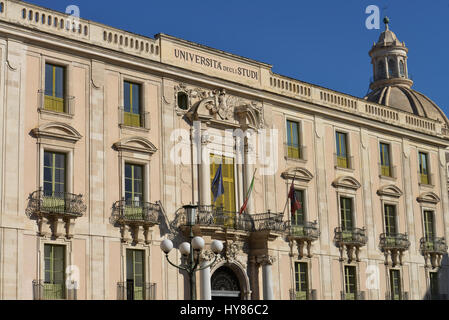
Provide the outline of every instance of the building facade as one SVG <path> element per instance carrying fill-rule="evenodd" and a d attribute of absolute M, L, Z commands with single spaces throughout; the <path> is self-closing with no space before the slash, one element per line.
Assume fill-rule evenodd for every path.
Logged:
<path fill-rule="evenodd" d="M 413 82 L 408 77 L 407 48 L 387 26 L 370 52 L 374 75 L 370 93 L 363 99 L 273 73 L 269 65 L 163 34 L 148 38 L 82 19 L 76 21 L 64 14 L 16 0 L 0 0 L 0 159 L 0 299 L 189 299 L 187 275 L 171 266 L 159 247 L 162 239 L 171 238 L 176 245 L 186 240 L 186 219 L 183 205 L 199 204 L 195 234 L 203 236 L 208 244 L 215 239 L 223 241 L 225 250 L 214 265 L 198 274 L 197 288 L 201 298 L 266 299 L 374 299 L 447 299 L 449 284 L 446 240 L 449 235 L 448 171 L 449 121 L 440 108 L 424 95 L 412 89 Z M 218 169 L 222 170 L 224 194 L 214 200 L 212 184 Z M 300 206 L 291 214 L 288 196 L 291 189 Z M 170 252 L 171 261 L 182 262 L 178 250 Z M 247 195 L 251 191 L 246 210 L 239 214 Z M 207 262 L 211 255 L 206 249 L 200 258 Z"/>

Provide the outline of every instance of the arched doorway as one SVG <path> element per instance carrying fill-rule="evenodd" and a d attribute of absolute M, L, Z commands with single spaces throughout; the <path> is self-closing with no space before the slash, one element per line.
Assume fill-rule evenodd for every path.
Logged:
<path fill-rule="evenodd" d="M 222 266 L 214 272 L 211 278 L 212 300 L 242 300 L 242 294 L 238 277 L 236 275 L 232 269 L 226 266 Z"/>

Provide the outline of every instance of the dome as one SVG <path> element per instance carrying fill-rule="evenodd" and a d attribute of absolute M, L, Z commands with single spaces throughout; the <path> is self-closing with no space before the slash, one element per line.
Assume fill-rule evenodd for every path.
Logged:
<path fill-rule="evenodd" d="M 398 39 L 394 32 L 388 29 L 383 32 L 382 32 L 376 45 L 379 46 L 399 45 L 401 45 L 401 43 Z"/>
<path fill-rule="evenodd" d="M 392 108 L 411 113 L 415 115 L 439 121 L 449 127 L 449 121 L 444 113 L 433 101 L 423 94 L 412 89 L 407 86 L 395 85 L 390 85 L 381 87 L 370 92 L 365 98 L 367 101 L 387 106 Z"/>

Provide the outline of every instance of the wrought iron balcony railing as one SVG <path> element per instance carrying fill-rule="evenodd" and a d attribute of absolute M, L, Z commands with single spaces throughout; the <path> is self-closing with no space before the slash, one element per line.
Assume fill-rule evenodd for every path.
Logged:
<path fill-rule="evenodd" d="M 422 253 L 425 254 L 437 254 L 442 255 L 446 254 L 448 250 L 448 246 L 446 243 L 445 238 L 441 238 L 437 237 L 430 239 L 429 239 L 425 237 L 420 239 L 420 248 Z"/>
<path fill-rule="evenodd" d="M 154 225 L 159 223 L 159 216 L 161 209 L 159 204 L 133 200 L 121 200 L 116 202 L 113 206 L 113 218 L 116 222 L 124 224 L 149 224 Z"/>
<path fill-rule="evenodd" d="M 409 293 L 407 292 L 402 292 L 394 294 L 393 293 L 389 291 L 390 292 L 386 292 L 385 296 L 385 300 L 409 300 Z"/>
<path fill-rule="evenodd" d="M 344 228 L 337 227 L 335 230 L 335 235 L 334 240 L 336 244 L 341 245 L 351 245 L 361 247 L 361 246 L 365 246 L 367 242 L 366 230 L 364 229 L 357 228 L 349 229 L 342 229 Z"/>
<path fill-rule="evenodd" d="M 286 143 L 285 145 L 284 143 L 285 154 L 286 159 L 301 160 L 307 161 L 307 147 L 303 146 L 290 144 Z"/>
<path fill-rule="evenodd" d="M 364 291 L 359 291 L 352 293 L 348 293 L 344 291 L 341 291 L 341 300 L 366 300 L 366 295 Z"/>
<path fill-rule="evenodd" d="M 126 111 L 124 107 L 120 107 L 119 110 L 119 124 L 122 126 L 141 128 L 149 130 L 150 128 L 150 117 L 148 112 L 134 113 Z"/>
<path fill-rule="evenodd" d="M 380 243 L 379 245 L 382 250 L 408 250 L 410 246 L 410 242 L 407 234 L 388 234 L 384 233 L 380 235 Z"/>
<path fill-rule="evenodd" d="M 286 229 L 291 237 L 308 241 L 314 241 L 318 239 L 320 235 L 320 233 L 317 222 L 306 222 L 302 224 L 296 224 L 290 221 L 289 221 L 285 223 L 286 227 Z"/>
<path fill-rule="evenodd" d="M 285 231 L 285 224 L 283 221 L 283 214 L 275 213 L 268 211 L 267 213 L 257 214 L 251 216 L 254 222 L 254 227 L 250 231 L 254 232 L 265 231 L 272 231 L 281 233 Z"/>
<path fill-rule="evenodd" d="M 64 283 L 46 283 L 42 280 L 33 280 L 33 299 L 36 300 L 77 300 L 77 284 L 73 283 L 68 289 Z"/>
<path fill-rule="evenodd" d="M 140 286 L 135 285 L 133 280 L 125 282 L 117 282 L 117 300 L 156 300 L 156 283 L 150 283 L 146 282 L 141 284 Z"/>
<path fill-rule="evenodd" d="M 296 291 L 296 289 L 290 289 L 290 300 L 317 300 L 317 292 L 315 289 L 304 291 Z"/>
<path fill-rule="evenodd" d="M 45 94 L 45 90 L 39 90 L 38 93 L 39 101 L 38 106 L 38 110 L 42 110 L 65 114 L 73 116 L 74 114 L 75 97 L 67 95 L 65 95 L 62 97 L 56 97 L 49 95 Z"/>
<path fill-rule="evenodd" d="M 62 192 L 49 192 L 41 189 L 34 192 L 29 196 L 29 202 L 27 212 L 30 216 L 34 214 L 40 215 L 45 214 L 58 215 L 62 215 L 70 217 L 81 217 L 85 212 L 87 207 L 84 203 L 82 195 L 78 195 Z"/>

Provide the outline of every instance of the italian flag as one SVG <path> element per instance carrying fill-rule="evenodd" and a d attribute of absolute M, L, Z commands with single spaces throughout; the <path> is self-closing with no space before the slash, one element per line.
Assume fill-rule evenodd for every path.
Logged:
<path fill-rule="evenodd" d="M 239 214 L 241 215 L 246 209 L 248 204 L 249 198 L 254 187 L 255 175 L 257 169 L 256 169 L 253 175 L 252 181 L 246 196 L 245 202 L 244 203 L 240 210 Z"/>

